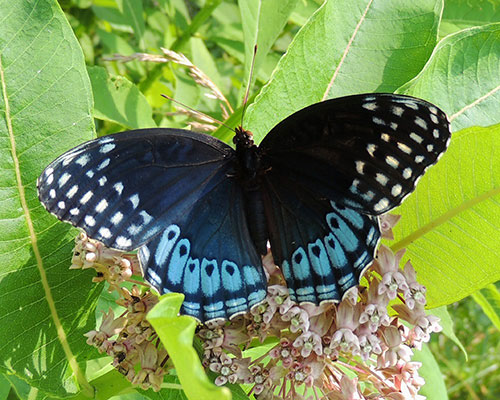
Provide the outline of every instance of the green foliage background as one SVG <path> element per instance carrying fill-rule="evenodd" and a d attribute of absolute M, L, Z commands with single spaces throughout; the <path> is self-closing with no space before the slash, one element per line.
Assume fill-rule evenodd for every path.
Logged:
<path fill-rule="evenodd" d="M 72 397 L 185 398 L 177 376 L 168 376 L 166 387 L 159 394 L 134 389 L 85 343 L 83 334 L 95 327 L 95 312 L 102 287 L 91 284 L 91 273 L 68 271 L 74 230 L 52 218 L 39 204 L 36 195 L 36 178 L 47 163 L 69 148 L 91 138 L 126 129 L 162 126 L 185 128 L 188 116 L 175 114 L 176 106 L 160 97 L 162 92 L 192 107 L 220 119 L 224 118 L 217 101 L 206 96 L 207 90 L 193 81 L 187 68 L 171 63 L 109 61 L 117 54 L 128 56 L 137 53 L 162 54 L 161 47 L 181 52 L 210 77 L 236 110 L 226 123 L 234 127 L 241 120 L 241 104 L 248 77 L 254 44 L 258 44 L 252 91 L 254 101 L 245 115 L 245 124 L 259 140 L 280 120 L 306 105 L 325 99 L 354 93 L 383 91 L 410 94 L 434 102 L 449 114 L 454 134 L 449 150 L 439 163 L 422 179 L 415 193 L 396 211 L 404 216 L 395 231 L 394 251 L 405 246 L 422 282 L 428 287 L 429 307 L 447 306 L 435 310 L 446 322 L 445 335 L 438 335 L 419 356 L 425 363 L 427 384 L 423 390 L 429 399 L 496 399 L 500 397 L 500 294 L 494 284 L 500 277 L 500 3 L 496 0 L 362 0 L 356 1 L 270 0 L 61 0 L 0 0 L 0 400 Z M 219 127 L 213 134 L 229 143 L 232 131 Z M 234 399 L 247 398 L 240 386 L 230 388 Z M 177 370 L 193 370 L 195 361 L 186 360 Z M 214 389 L 202 375 L 198 382 L 209 392 Z M 166 335 L 175 342 L 180 336 L 167 328 Z M 221 398 L 228 393 L 213 391 L 207 398 Z"/>

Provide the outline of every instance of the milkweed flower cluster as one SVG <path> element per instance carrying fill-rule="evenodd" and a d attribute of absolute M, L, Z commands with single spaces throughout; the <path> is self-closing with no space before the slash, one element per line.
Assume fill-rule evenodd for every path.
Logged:
<path fill-rule="evenodd" d="M 418 392 L 425 381 L 417 374 L 421 363 L 411 361 L 414 348 L 420 349 L 423 343 L 429 341 L 431 333 L 440 331 L 439 318 L 425 313 L 425 288 L 417 282 L 415 270 L 409 261 L 400 269 L 404 249 L 394 254 L 388 247 L 382 245 L 372 266 L 365 274 L 361 284 L 348 292 L 340 303 L 328 303 L 317 306 L 309 304 L 296 304 L 290 299 L 281 271 L 273 264 L 270 254 L 263 259 L 269 283 L 266 299 L 245 314 L 228 321 L 214 321 L 203 324 L 197 334 L 204 348 L 202 362 L 205 368 L 217 374 L 216 385 L 231 383 L 250 385 L 249 392 L 261 399 L 397 400 L 424 399 Z M 111 310 L 105 314 L 99 330 L 88 332 L 88 343 L 114 357 L 113 365 L 133 383 L 159 390 L 163 377 L 171 367 L 165 349 L 160 345 L 156 334 L 144 317 L 157 301 L 151 290 L 139 290 L 135 285 L 130 292 L 121 284 L 137 273 L 137 260 L 131 256 L 106 248 L 82 235 L 77 241 L 73 267 L 96 268 L 97 274 L 96 281 L 107 280 L 110 290 L 116 290 L 121 296 L 117 302 L 126 310 L 116 318 Z M 389 215 L 381 218 L 381 226 L 384 237 L 392 239 L 392 228 L 399 218 Z"/>

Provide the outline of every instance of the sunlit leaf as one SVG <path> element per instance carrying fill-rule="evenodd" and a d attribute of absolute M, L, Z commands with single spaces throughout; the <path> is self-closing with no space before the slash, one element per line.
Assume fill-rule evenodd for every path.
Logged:
<path fill-rule="evenodd" d="M 0 30 L 0 137 L 2 141 L 0 156 L 2 172 L 0 176 L 0 305 L 0 369 L 26 380 L 33 387 L 56 396 L 64 397 L 79 390 L 79 386 L 90 396 L 93 392 L 77 360 L 90 354 L 92 350 L 86 343 L 83 334 L 94 327 L 94 310 L 97 296 L 102 288 L 91 283 L 91 272 L 69 271 L 75 231 L 68 225 L 60 223 L 41 206 L 37 198 L 36 179 L 46 165 L 61 153 L 95 135 L 92 117 L 92 95 L 81 49 L 56 0 L 28 3 L 23 0 L 0 0 L 0 9 L 8 11 L 1 17 Z"/>
<path fill-rule="evenodd" d="M 349 0 L 328 0 L 314 15 L 295 37 L 286 54 L 280 61 L 274 73 L 273 78 L 249 108 L 246 119 L 247 128 L 255 134 L 257 141 L 261 140 L 273 126 L 292 113 L 310 104 L 329 98 L 364 92 L 392 92 L 419 72 L 429 57 L 435 44 L 442 3 L 434 0 L 415 1 L 411 0 L 388 1 L 384 0 L 366 0 L 353 2 Z"/>

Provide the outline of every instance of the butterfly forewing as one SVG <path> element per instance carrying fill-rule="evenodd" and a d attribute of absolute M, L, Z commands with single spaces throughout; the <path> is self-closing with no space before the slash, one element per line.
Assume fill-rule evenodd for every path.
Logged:
<path fill-rule="evenodd" d="M 215 182 L 211 179 L 227 161 L 233 150 L 222 143 L 204 135 L 194 135 L 186 130 L 152 129 L 107 136 L 88 142 L 64 154 L 48 166 L 39 178 L 39 198 L 46 208 L 59 218 L 85 230 L 89 236 L 113 248 L 125 250 L 135 249 L 153 237 L 176 215 L 186 213 Z"/>
<path fill-rule="evenodd" d="M 380 215 L 399 205 L 406 196 L 413 191 L 418 180 L 429 166 L 435 163 L 446 149 L 450 139 L 449 124 L 445 114 L 431 103 L 411 97 L 391 94 L 366 94 L 346 97 L 330 100 L 310 106 L 292 115 L 280 123 L 265 137 L 260 147 L 269 165 L 288 169 L 294 176 L 297 182 L 306 187 L 315 195 L 325 197 L 367 214 Z"/>

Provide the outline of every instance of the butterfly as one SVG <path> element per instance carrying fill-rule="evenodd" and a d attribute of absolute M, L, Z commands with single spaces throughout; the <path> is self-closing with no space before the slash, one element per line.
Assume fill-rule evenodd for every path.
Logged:
<path fill-rule="evenodd" d="M 381 235 L 378 217 L 399 205 L 413 190 L 426 169 L 437 161 L 446 149 L 450 140 L 449 122 L 444 112 L 432 104 L 420 99 L 397 94 L 362 94 L 333 99 L 311 105 L 286 118 L 273 128 L 257 147 L 253 142 L 252 133 L 236 128 L 234 139 L 235 149 L 213 137 L 186 130 L 162 128 L 133 130 L 88 141 L 61 155 L 44 170 L 37 182 L 39 198 L 46 209 L 58 218 L 84 230 L 88 235 L 109 247 L 125 251 L 137 250 L 145 279 L 161 293 L 178 292 L 186 295 L 181 312 L 203 321 L 231 318 L 244 312 L 265 299 L 267 283 L 261 256 L 266 254 L 269 242 L 275 263 L 280 266 L 288 287 L 291 299 L 299 303 L 320 304 L 327 301 L 339 301 L 348 290 L 358 284 L 363 271 L 372 263 Z"/>

